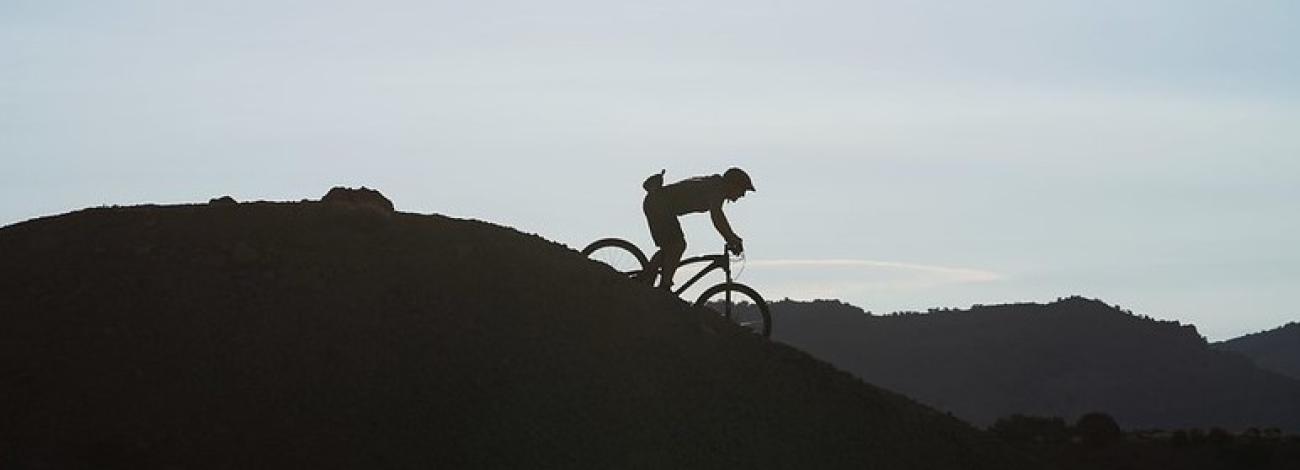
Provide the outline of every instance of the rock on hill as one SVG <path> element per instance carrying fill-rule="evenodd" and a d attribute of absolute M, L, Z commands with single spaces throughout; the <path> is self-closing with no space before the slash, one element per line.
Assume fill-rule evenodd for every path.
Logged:
<path fill-rule="evenodd" d="M 790 347 L 762 340 L 657 291 L 633 284 L 561 245 L 488 223 L 392 212 L 366 205 L 310 203 L 230 203 L 202 206 L 100 208 L 21 223 L 0 230 L 0 467 L 189 468 L 691 467 L 1020 468 L 1020 458 L 964 423 L 862 382 Z"/>
<path fill-rule="evenodd" d="M 1236 352 L 1246 356 L 1255 361 L 1259 366 L 1282 374 L 1300 380 L 1300 324 L 1294 322 L 1272 330 L 1251 334 L 1212 345 L 1217 349 Z"/>
<path fill-rule="evenodd" d="M 1300 382 L 1259 368 L 1240 355 L 1213 350 L 1192 326 L 1136 316 L 1098 301 L 1074 297 L 1049 304 L 1022 304 L 975 307 L 969 310 L 933 310 L 929 313 L 874 316 L 840 302 L 779 302 L 772 305 L 775 328 L 772 338 L 800 348 L 872 383 L 889 388 L 983 426 L 1011 413 L 1063 417 L 1071 421 L 1092 410 L 1109 413 L 1125 428 L 1177 428 L 1218 426 L 1233 429 L 1276 427 L 1300 432 Z"/>

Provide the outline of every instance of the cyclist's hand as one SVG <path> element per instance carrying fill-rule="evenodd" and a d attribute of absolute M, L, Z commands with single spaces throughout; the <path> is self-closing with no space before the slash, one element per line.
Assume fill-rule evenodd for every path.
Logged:
<path fill-rule="evenodd" d="M 728 243 L 727 247 L 730 252 L 736 255 L 742 254 L 744 250 L 743 244 L 743 240 L 738 237 L 737 238 Z"/>

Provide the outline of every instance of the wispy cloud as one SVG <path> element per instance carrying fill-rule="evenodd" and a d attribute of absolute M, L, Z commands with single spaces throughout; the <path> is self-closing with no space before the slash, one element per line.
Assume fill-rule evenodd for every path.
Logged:
<path fill-rule="evenodd" d="M 816 299 L 831 298 L 853 302 L 857 305 L 890 311 L 918 308 L 906 299 L 923 298 L 928 299 L 963 291 L 963 286 L 974 286 L 1007 280 L 1007 276 L 992 271 L 972 268 L 862 259 L 751 259 L 745 264 L 755 275 L 747 281 L 774 298 Z"/>
<path fill-rule="evenodd" d="M 862 268 L 902 270 L 935 277 L 936 283 L 975 283 L 1000 281 L 1006 279 L 1002 275 L 991 271 L 969 268 L 929 265 L 900 262 L 857 259 L 777 259 L 773 260 L 750 260 L 747 264 L 752 267 L 759 268 Z"/>

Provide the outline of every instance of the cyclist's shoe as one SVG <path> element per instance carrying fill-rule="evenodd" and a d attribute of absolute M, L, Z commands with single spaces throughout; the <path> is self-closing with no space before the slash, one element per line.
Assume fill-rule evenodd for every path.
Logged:
<path fill-rule="evenodd" d="M 670 282 L 663 282 L 658 285 L 657 288 L 663 290 L 667 292 L 672 292 L 672 288 L 673 284 Z"/>

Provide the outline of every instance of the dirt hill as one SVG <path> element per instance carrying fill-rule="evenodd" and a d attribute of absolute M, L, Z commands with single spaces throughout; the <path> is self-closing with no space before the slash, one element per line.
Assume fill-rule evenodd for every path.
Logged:
<path fill-rule="evenodd" d="M 97 208 L 0 228 L 0 458 L 2 468 L 370 468 L 559 467 L 642 468 L 708 467 L 1018 468 L 1021 458 L 964 423 L 872 386 L 794 349 L 757 338 L 664 294 L 633 284 L 561 245 L 488 223 L 385 211 L 381 204 L 263 203 L 207 205 Z"/>
<path fill-rule="evenodd" d="M 1125 429 L 1222 427 L 1232 430 L 1274 427 L 1300 433 L 1300 382 L 1258 367 L 1245 357 L 1211 348 L 1192 326 L 1138 316 L 1096 300 L 1074 297 L 1047 304 L 1024 303 L 896 315 L 868 315 L 856 307 L 834 301 L 773 303 L 774 339 L 793 345 L 877 385 L 894 390 L 979 425 L 988 425 L 998 418 L 1014 414 L 1063 417 L 1071 421 L 1088 412 L 1101 411 L 1112 415 Z"/>

